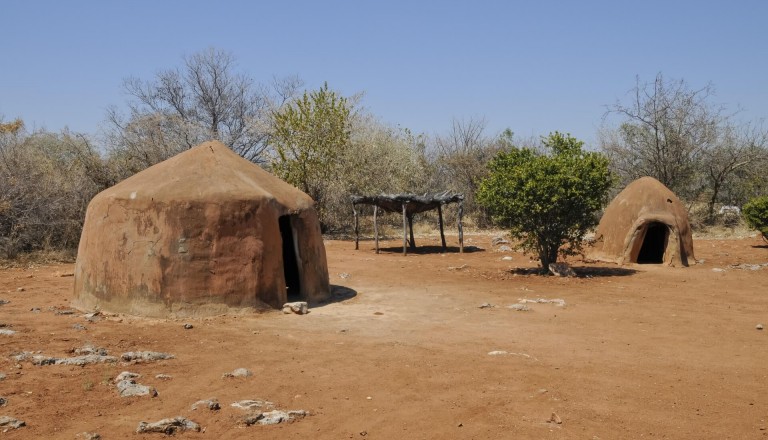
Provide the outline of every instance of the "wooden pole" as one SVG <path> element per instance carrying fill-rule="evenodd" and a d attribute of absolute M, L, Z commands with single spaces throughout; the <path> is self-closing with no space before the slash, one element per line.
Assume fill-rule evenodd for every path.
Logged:
<path fill-rule="evenodd" d="M 353 204 L 354 221 L 355 239 L 355 250 L 359 250 L 359 225 L 358 214 L 356 209 L 356 205 L 354 202 Z"/>
<path fill-rule="evenodd" d="M 415 251 L 415 242 L 413 228 L 413 216 L 409 216 L 408 219 L 409 228 L 410 236 L 410 246 L 411 250 Z"/>
<path fill-rule="evenodd" d="M 407 255 L 407 228 L 406 207 L 407 203 L 403 203 L 402 205 L 403 225 L 403 256 Z"/>
<path fill-rule="evenodd" d="M 380 253 L 379 252 L 379 242 L 378 225 L 377 221 L 378 207 L 377 205 L 374 205 L 374 226 L 375 244 L 376 254 Z"/>
<path fill-rule="evenodd" d="M 458 229 L 459 237 L 460 253 L 463 253 L 464 250 L 463 231 L 462 219 L 463 215 L 463 202 L 459 202 L 458 213 Z"/>
<path fill-rule="evenodd" d="M 437 210 L 438 210 L 439 220 L 439 225 L 440 233 L 442 244 L 442 252 L 445 253 L 446 251 L 446 242 L 444 233 L 444 229 L 442 212 L 441 205 L 438 205 Z"/>

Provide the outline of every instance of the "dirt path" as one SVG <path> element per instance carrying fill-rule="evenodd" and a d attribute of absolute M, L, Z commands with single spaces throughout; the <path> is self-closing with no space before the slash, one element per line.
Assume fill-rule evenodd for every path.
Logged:
<path fill-rule="evenodd" d="M 184 438 L 340 439 L 537 438 L 611 439 L 622 438 L 762 438 L 768 435 L 768 330 L 756 330 L 757 323 L 768 325 L 768 267 L 747 266 L 768 263 L 768 249 L 757 239 L 695 241 L 696 257 L 704 263 L 686 269 L 641 265 L 626 267 L 574 262 L 588 276 L 572 279 L 513 274 L 510 268 L 535 266 L 522 254 L 494 252 L 490 236 L 472 235 L 468 242 L 485 250 L 467 253 L 400 255 L 396 242 L 382 243 L 393 250 L 375 256 L 372 242 L 362 242 L 358 252 L 350 241 L 327 241 L 331 279 L 338 298 L 304 316 L 277 313 L 178 320 L 151 320 L 119 315 L 88 323 L 79 312 L 66 316 L 73 283 L 70 264 L 0 271 L 0 298 L 11 302 L 0 307 L 0 322 L 17 334 L 0 336 L 0 395 L 9 400 L 0 413 L 26 421 L 27 426 L 4 433 L 3 438 L 75 438 L 80 432 L 99 432 L 103 438 L 132 438 L 139 422 L 183 415 L 202 425 L 205 432 L 179 434 Z M 11 355 L 28 350 L 62 358 L 86 343 L 102 347 L 117 356 L 126 351 L 149 350 L 173 353 L 176 359 L 141 364 L 59 365 L 38 366 L 14 360 Z M 271 400 L 278 409 L 307 409 L 312 415 L 290 424 L 244 426 L 244 412 L 229 405 L 243 399 Z M 138 382 L 158 388 L 158 397 L 120 398 L 110 380 L 126 369 L 143 375 Z M 525 299 L 563 299 L 565 308 L 552 303 L 529 303 L 530 311 L 516 311 L 506 307 Z M 216 397 L 222 410 L 189 409 L 195 401 Z M 222 374 L 241 367 L 252 370 L 252 377 L 222 379 Z M 435 238 L 421 238 L 420 243 L 437 245 Z M 169 381 L 154 378 L 161 373 L 173 376 Z M 554 411 L 562 423 L 549 422 Z"/>

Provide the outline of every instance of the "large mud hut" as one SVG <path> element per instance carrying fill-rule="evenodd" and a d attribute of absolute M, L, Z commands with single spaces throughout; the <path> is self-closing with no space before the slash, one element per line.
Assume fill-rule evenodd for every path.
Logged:
<path fill-rule="evenodd" d="M 593 259 L 621 264 L 630 263 L 665 264 L 675 266 L 687 266 L 695 263 L 692 235 L 686 208 L 673 192 L 660 182 L 652 177 L 643 177 L 632 182 L 613 199 L 606 209 L 596 230 L 596 243 L 590 255 Z"/>
<path fill-rule="evenodd" d="M 327 298 L 330 291 L 325 250 L 313 200 L 307 195 L 238 155 L 219 142 L 207 142 L 147 169 L 98 194 L 88 206 L 75 269 L 75 306 L 85 310 L 98 309 L 153 317 L 207 315 L 242 309 L 278 308 L 288 301 L 302 300 L 316 302 Z"/>

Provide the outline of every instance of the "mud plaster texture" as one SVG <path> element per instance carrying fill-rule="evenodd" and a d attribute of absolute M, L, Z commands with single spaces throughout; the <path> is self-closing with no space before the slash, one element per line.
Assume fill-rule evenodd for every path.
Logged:
<path fill-rule="evenodd" d="M 288 216 L 294 243 L 301 288 L 300 299 L 312 303 L 325 299 L 330 293 L 326 256 L 314 203 L 309 196 L 239 156 L 219 142 L 207 142 L 145 170 L 98 194 L 90 203 L 87 211 L 75 269 L 75 307 L 84 310 L 100 309 L 107 311 L 154 317 L 210 315 L 244 309 L 280 308 L 287 299 L 282 242 L 279 217 Z"/>

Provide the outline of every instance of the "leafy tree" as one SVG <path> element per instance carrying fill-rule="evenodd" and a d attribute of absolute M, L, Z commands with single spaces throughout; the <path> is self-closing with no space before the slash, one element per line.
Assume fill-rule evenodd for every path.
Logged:
<path fill-rule="evenodd" d="M 128 104 L 129 116 L 125 117 L 114 107 L 107 112 L 107 137 L 112 149 L 127 158 L 133 173 L 208 140 L 217 139 L 245 158 L 257 163 L 265 161 L 264 152 L 269 131 L 269 113 L 294 95 L 301 82 L 296 78 L 276 79 L 270 87 L 257 85 L 250 77 L 237 71 L 235 58 L 231 53 L 211 48 L 184 58 L 183 67 L 161 71 L 151 81 L 132 77 L 124 80 L 123 87 L 129 98 Z"/>
<path fill-rule="evenodd" d="M 558 254 L 571 255 L 580 253 L 584 234 L 598 222 L 595 213 L 605 204 L 612 181 L 607 158 L 600 153 L 582 151 L 583 142 L 569 135 L 555 132 L 542 139 L 544 152 L 529 148 L 512 148 L 507 152 L 501 152 L 490 163 L 490 174 L 480 185 L 478 200 L 489 209 L 495 221 L 510 228 L 511 235 L 518 240 L 520 248 L 539 257 L 543 271 L 547 271 L 550 263 L 556 262 Z"/>
<path fill-rule="evenodd" d="M 345 166 L 342 160 L 350 144 L 350 105 L 346 99 L 328 88 L 326 82 L 320 89 L 304 93 L 302 97 L 273 112 L 272 117 L 273 126 L 269 144 L 275 150 L 271 163 L 271 170 L 281 178 L 299 188 L 313 198 L 317 204 L 322 223 L 326 211 L 325 200 L 329 182 L 338 178 Z"/>
<path fill-rule="evenodd" d="M 746 222 L 750 228 L 758 230 L 766 241 L 768 241 L 768 196 L 762 196 L 752 200 L 743 206 L 742 212 Z"/>

